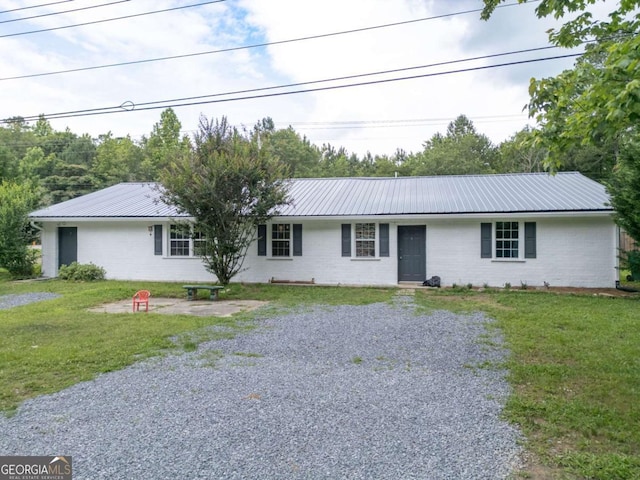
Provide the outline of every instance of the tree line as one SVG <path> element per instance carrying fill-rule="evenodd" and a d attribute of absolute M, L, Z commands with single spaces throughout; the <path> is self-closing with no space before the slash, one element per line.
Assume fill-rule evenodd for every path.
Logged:
<path fill-rule="evenodd" d="M 66 131 L 55 131 L 46 119 L 41 118 L 32 126 L 18 118 L 0 129 L 0 182 L 28 184 L 38 193 L 41 206 L 57 203 L 121 182 L 134 181 L 158 181 L 163 170 L 192 147 L 194 139 L 181 134 L 181 124 L 173 109 L 166 109 L 150 133 L 135 141 L 130 136 L 115 137 L 110 131 L 97 137 Z M 487 136 L 479 132 L 465 115 L 460 115 L 449 124 L 445 132 L 437 133 L 424 142 L 422 150 L 410 153 L 399 148 L 393 155 L 366 154 L 361 156 L 330 144 L 317 146 L 291 127 L 276 129 L 270 117 L 261 120 L 246 133 L 259 133 L 266 151 L 281 162 L 289 177 L 408 176 L 507 173 L 544 171 L 547 148 L 531 144 L 535 131 L 525 128 L 498 145 L 494 145 Z M 606 180 L 614 165 L 615 157 L 607 146 L 577 145 L 566 153 L 561 169 L 579 171 L 596 180 Z"/>

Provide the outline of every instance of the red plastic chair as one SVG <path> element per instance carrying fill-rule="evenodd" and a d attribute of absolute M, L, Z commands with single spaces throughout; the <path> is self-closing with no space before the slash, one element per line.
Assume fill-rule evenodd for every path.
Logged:
<path fill-rule="evenodd" d="M 139 311 L 141 304 L 145 304 L 145 311 L 148 313 L 150 292 L 146 290 L 142 290 L 135 293 L 133 297 L 133 312 Z"/>

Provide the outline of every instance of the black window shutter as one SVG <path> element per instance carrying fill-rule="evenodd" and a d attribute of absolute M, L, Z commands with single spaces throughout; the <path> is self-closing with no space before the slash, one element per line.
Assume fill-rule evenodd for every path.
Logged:
<path fill-rule="evenodd" d="M 302 224 L 293 224 L 293 256 L 302 256 Z"/>
<path fill-rule="evenodd" d="M 379 253 L 380 257 L 389 257 L 389 224 L 381 223 L 379 226 L 379 232 L 380 240 Z"/>
<path fill-rule="evenodd" d="M 536 244 L 536 222 L 525 222 L 525 258 L 536 258 L 537 251 Z"/>
<path fill-rule="evenodd" d="M 481 223 L 481 258 L 492 258 L 492 223 Z"/>
<path fill-rule="evenodd" d="M 258 240 L 257 244 L 258 246 L 258 256 L 267 256 L 267 226 L 263 224 L 258 226 Z"/>
<path fill-rule="evenodd" d="M 351 224 L 342 224 L 342 257 L 351 257 Z"/>
<path fill-rule="evenodd" d="M 154 225 L 154 255 L 163 255 L 163 229 L 162 225 Z"/>

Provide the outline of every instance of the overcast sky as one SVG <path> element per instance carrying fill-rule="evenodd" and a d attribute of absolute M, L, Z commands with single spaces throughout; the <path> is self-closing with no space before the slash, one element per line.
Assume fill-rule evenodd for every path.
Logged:
<path fill-rule="evenodd" d="M 534 17 L 534 4 L 501 7 L 488 22 L 481 21 L 479 12 L 445 15 L 482 8 L 481 0 L 229 0 L 165 12 L 68 28 L 61 27 L 201 3 L 205 0 L 70 0 L 37 8 L 23 8 L 52 3 L 56 0 L 2 0 L 0 10 L 0 118 L 37 115 L 135 105 L 134 111 L 50 120 L 57 131 L 68 127 L 75 133 L 95 136 L 110 131 L 117 136 L 130 135 L 134 140 L 150 133 L 164 106 L 320 88 L 414 76 L 418 78 L 345 88 L 186 106 L 173 106 L 187 135 L 196 130 L 200 113 L 212 118 L 226 115 L 232 124 L 251 126 L 263 117 L 271 117 L 278 128 L 292 127 L 318 145 L 329 143 L 355 153 L 392 154 L 397 148 L 416 152 L 435 132 L 444 132 L 448 123 L 461 113 L 467 115 L 479 130 L 497 144 L 525 126 L 529 121 L 523 108 L 527 101 L 529 78 L 555 75 L 573 64 L 574 59 L 553 60 L 441 75 L 431 74 L 567 54 L 566 50 L 554 49 L 341 80 L 222 96 L 218 94 L 360 75 L 548 46 L 547 31 L 554 23 Z M 183 58 L 41 76 L 32 75 L 220 50 L 232 50 Z M 409 21 L 413 23 L 253 48 L 236 48 Z M 97 8 L 13 21 L 22 18 L 89 7 Z M 26 34 L 20 33 L 53 28 L 57 30 Z M 138 110 L 152 105 L 160 109 Z M 191 100 L 187 97 L 217 96 Z"/>

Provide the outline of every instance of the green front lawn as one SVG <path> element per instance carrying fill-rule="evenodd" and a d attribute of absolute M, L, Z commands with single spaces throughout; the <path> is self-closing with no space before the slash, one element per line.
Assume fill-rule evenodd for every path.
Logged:
<path fill-rule="evenodd" d="M 527 447 L 535 456 L 523 478 L 640 479 L 640 297 L 628 298 L 597 297 L 592 295 L 561 295 L 552 293 L 525 291 L 502 292 L 417 295 L 418 302 L 427 309 L 439 308 L 462 311 L 485 311 L 495 319 L 512 354 L 506 365 L 513 391 L 505 410 L 505 417 L 520 426 L 528 439 Z"/>
<path fill-rule="evenodd" d="M 215 334 L 203 328 L 212 325 L 222 325 L 230 328 L 216 335 L 228 335 L 247 327 L 246 315 L 239 315 L 232 318 L 200 317 L 185 315 L 90 313 L 88 307 L 130 298 L 138 289 L 149 289 L 155 297 L 186 297 L 182 284 L 108 281 L 88 283 L 75 283 L 56 280 L 23 282 L 0 282 L 0 295 L 34 292 L 51 292 L 61 294 L 60 298 L 0 311 L 0 411 L 13 411 L 23 400 L 39 395 L 55 392 L 78 382 L 94 378 L 98 374 L 123 368 L 142 358 L 161 354 L 177 348 L 194 349 L 194 343 L 214 338 Z M 277 308 L 282 308 L 315 303 L 330 304 L 361 304 L 389 300 L 394 293 L 392 289 L 279 286 L 271 285 L 233 285 L 221 294 L 221 299 L 248 299 L 269 301 Z"/>

